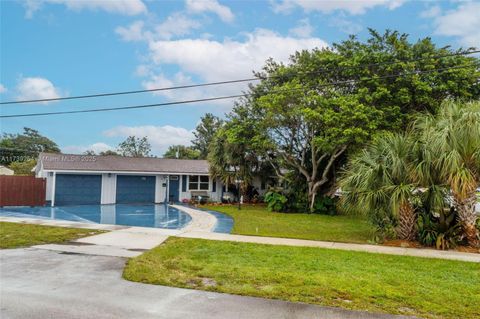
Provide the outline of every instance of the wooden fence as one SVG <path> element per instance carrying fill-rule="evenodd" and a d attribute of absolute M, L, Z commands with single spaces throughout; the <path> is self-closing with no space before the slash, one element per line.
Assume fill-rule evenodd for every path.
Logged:
<path fill-rule="evenodd" d="M 45 205 L 46 191 L 46 179 L 42 178 L 37 178 L 33 176 L 12 176 L 0 175 L 0 206 L 41 206 Z"/>

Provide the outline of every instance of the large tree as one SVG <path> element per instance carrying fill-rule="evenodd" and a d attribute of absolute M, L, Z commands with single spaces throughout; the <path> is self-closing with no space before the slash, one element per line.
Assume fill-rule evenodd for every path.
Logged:
<path fill-rule="evenodd" d="M 231 114 L 230 121 L 223 127 L 218 130 L 215 137 L 209 148 L 209 154 L 208 159 L 210 163 L 210 172 L 212 176 L 219 178 L 226 184 L 234 184 L 238 181 L 241 181 L 242 190 L 246 190 L 253 180 L 254 176 L 258 176 L 265 180 L 273 173 L 266 167 L 267 162 L 263 155 L 259 152 L 258 145 L 258 137 L 260 136 L 256 130 L 258 127 L 255 122 L 240 110 L 241 106 L 236 107 L 236 114 Z"/>
<path fill-rule="evenodd" d="M 60 152 L 58 145 L 50 139 L 42 135 L 36 130 L 26 127 L 23 128 L 23 133 L 17 134 L 3 134 L 0 140 L 0 150 L 1 154 L 0 158 L 0 162 L 7 165 L 15 161 L 23 161 L 37 158 L 40 152 L 51 152 L 56 153 Z"/>
<path fill-rule="evenodd" d="M 208 155 L 209 146 L 213 139 L 216 133 L 222 125 L 223 121 L 219 118 L 210 113 L 206 113 L 201 119 L 200 123 L 197 126 L 193 134 L 196 137 L 192 140 L 193 148 L 199 152 L 199 158 L 206 159 Z"/>
<path fill-rule="evenodd" d="M 453 50 L 449 47 L 437 48 L 430 38 L 421 39 L 414 43 L 410 42 L 407 35 L 392 31 L 386 31 L 383 35 L 370 29 L 370 38 L 363 42 L 352 36 L 348 40 L 333 45 L 333 50 L 328 49 L 297 52 L 292 58 L 291 64 L 287 67 L 280 67 L 276 64 L 269 65 L 264 76 L 272 75 L 273 70 L 281 70 L 281 75 L 288 78 L 298 78 L 303 85 L 309 87 L 317 87 L 320 94 L 325 94 L 330 83 L 343 83 L 332 88 L 335 92 L 345 95 L 354 95 L 359 102 L 381 111 L 385 120 L 383 126 L 387 129 L 405 128 L 415 113 L 420 112 L 435 113 L 444 99 L 449 98 L 476 99 L 480 98 L 480 79 L 479 59 L 471 55 L 461 55 L 465 50 Z"/>
<path fill-rule="evenodd" d="M 353 37 L 328 49 L 296 52 L 287 65 L 268 60 L 262 71 L 255 74 L 263 80 L 249 89 L 250 98 L 242 99 L 229 117 L 228 121 L 240 116 L 239 111 L 255 125 L 254 136 L 246 147 L 271 163 L 279 177 L 283 178 L 285 170 L 297 172 L 304 180 L 307 185 L 310 208 L 314 205 L 316 194 L 331 192 L 337 170 L 345 160 L 348 153 L 367 142 L 374 134 L 384 130 L 393 131 L 405 128 L 417 112 L 435 112 L 445 97 L 478 98 L 480 94 L 478 79 L 480 75 L 476 58 L 459 55 L 460 51 L 454 51 L 448 48 L 437 48 L 428 37 L 411 44 L 406 35 L 388 31 L 381 35 L 371 29 L 371 37 L 364 43 Z M 231 123 L 226 129 L 233 132 L 243 127 L 242 123 Z"/>
<path fill-rule="evenodd" d="M 150 156 L 151 146 L 146 137 L 141 138 L 133 136 L 129 136 L 126 140 L 122 142 L 118 145 L 117 152 L 123 156 L 134 157 L 146 157 Z"/>
<path fill-rule="evenodd" d="M 281 87 L 285 92 L 273 92 L 260 98 L 258 104 L 263 113 L 260 123 L 263 133 L 266 137 L 264 148 L 278 160 L 276 170 L 277 174 L 282 175 L 282 166 L 296 171 L 302 175 L 306 181 L 310 209 L 313 210 L 316 195 L 321 188 L 327 190 L 333 181 L 333 173 L 337 165 L 348 149 L 366 141 L 373 132 L 379 125 L 381 118 L 379 112 L 374 109 L 359 103 L 354 98 L 347 96 L 333 99 L 324 97 L 311 90 L 302 94 L 286 90 L 300 87 L 290 83 Z"/>
<path fill-rule="evenodd" d="M 200 157 L 200 152 L 192 147 L 191 146 L 179 145 L 171 145 L 163 155 L 163 158 L 180 159 L 199 159 Z"/>

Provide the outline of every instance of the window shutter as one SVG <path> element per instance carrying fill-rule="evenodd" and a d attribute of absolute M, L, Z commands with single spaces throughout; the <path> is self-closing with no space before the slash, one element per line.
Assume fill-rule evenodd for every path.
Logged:
<path fill-rule="evenodd" d="M 216 192 L 216 179 L 213 179 L 212 184 L 212 192 Z"/>

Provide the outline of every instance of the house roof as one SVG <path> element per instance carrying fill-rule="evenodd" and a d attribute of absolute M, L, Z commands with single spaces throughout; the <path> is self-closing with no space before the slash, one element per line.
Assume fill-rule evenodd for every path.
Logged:
<path fill-rule="evenodd" d="M 0 165 L 0 169 L 2 169 L 7 170 L 13 172 L 13 170 L 3 165 Z"/>
<path fill-rule="evenodd" d="M 208 174 L 209 170 L 209 166 L 207 160 L 196 160 L 170 159 L 146 157 L 128 157 L 108 155 L 109 156 L 63 154 L 45 153 L 41 153 L 39 156 L 40 167 L 44 170 L 51 170 L 86 171 L 113 172 L 117 171 L 124 172 L 145 172 L 162 173 L 195 174 Z"/>

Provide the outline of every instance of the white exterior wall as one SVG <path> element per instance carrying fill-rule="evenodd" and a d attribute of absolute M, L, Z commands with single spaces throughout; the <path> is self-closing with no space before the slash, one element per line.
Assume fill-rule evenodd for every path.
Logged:
<path fill-rule="evenodd" d="M 50 201 L 52 200 L 53 188 L 53 173 L 51 177 L 49 173 L 43 175 L 47 175 L 45 176 L 37 176 L 46 178 L 46 201 Z"/>
<path fill-rule="evenodd" d="M 261 196 L 263 196 L 267 191 L 267 187 L 268 187 L 265 183 L 265 189 L 263 189 L 261 188 L 262 184 L 261 179 L 260 177 L 254 177 L 253 181 L 252 182 L 252 187 L 253 185 Z"/>
<path fill-rule="evenodd" d="M 46 172 L 42 170 L 40 170 L 36 172 L 36 177 L 41 178 L 45 178 L 46 180 L 46 201 L 50 201 L 52 200 L 53 188 L 53 173 Z"/>
<path fill-rule="evenodd" d="M 167 187 L 162 184 L 168 185 L 168 179 L 166 175 L 156 175 L 155 192 L 155 203 L 163 203 L 165 202 L 166 194 Z"/>
<path fill-rule="evenodd" d="M 222 189 L 223 185 L 221 181 L 217 177 L 216 182 L 216 190 L 217 191 L 213 192 L 213 179 L 210 180 L 210 190 L 212 190 L 210 197 L 211 200 L 214 201 L 219 202 L 221 201 L 222 193 Z"/>
<path fill-rule="evenodd" d="M 112 204 L 116 203 L 116 180 L 117 175 L 115 174 L 102 174 L 101 196 L 101 204 Z"/>

